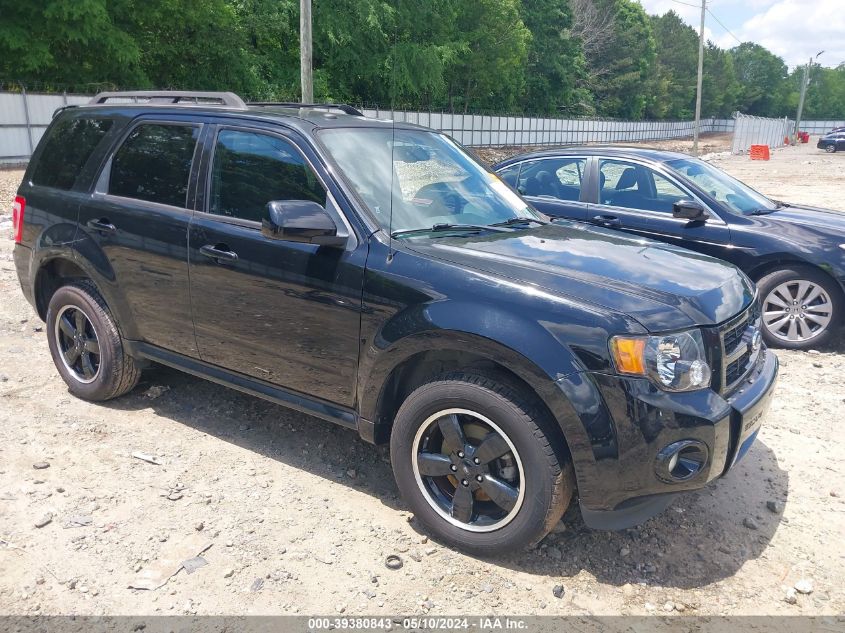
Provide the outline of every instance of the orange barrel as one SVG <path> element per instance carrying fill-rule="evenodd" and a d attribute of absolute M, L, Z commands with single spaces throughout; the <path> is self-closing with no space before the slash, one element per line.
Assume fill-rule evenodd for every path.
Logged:
<path fill-rule="evenodd" d="M 770 160 L 770 150 L 768 145 L 752 145 L 750 149 L 750 158 L 753 160 Z"/>

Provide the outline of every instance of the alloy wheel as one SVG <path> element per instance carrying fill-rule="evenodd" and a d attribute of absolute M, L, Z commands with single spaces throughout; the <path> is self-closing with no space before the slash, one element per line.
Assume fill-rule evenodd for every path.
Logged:
<path fill-rule="evenodd" d="M 833 317 L 833 304 L 830 297 L 823 287 L 811 281 L 797 279 L 782 283 L 771 290 L 763 302 L 763 322 L 770 334 L 777 339 L 793 343 L 803 342 L 817 337 L 829 327 Z"/>
<path fill-rule="evenodd" d="M 474 411 L 456 408 L 443 410 L 432 415 L 423 422 L 415 436 L 412 448 L 414 474 L 418 485 L 429 505 L 443 518 L 457 527 L 474 532 L 488 532 L 504 527 L 517 515 L 523 503 L 525 493 L 523 465 L 515 446 L 501 428 L 488 418 Z"/>
<path fill-rule="evenodd" d="M 97 377 L 100 370 L 100 351 L 99 342 L 91 321 L 85 313 L 77 306 L 68 305 L 62 308 L 57 315 L 54 334 L 61 359 L 64 366 L 76 380 L 82 383 L 92 383 Z"/>

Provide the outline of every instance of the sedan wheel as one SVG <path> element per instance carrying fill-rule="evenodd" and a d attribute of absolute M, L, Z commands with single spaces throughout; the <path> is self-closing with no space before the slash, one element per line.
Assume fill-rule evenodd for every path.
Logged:
<path fill-rule="evenodd" d="M 833 153 L 836 152 L 836 146 L 834 145 L 828 145 L 825 147 L 825 151 L 829 153 Z"/>
<path fill-rule="evenodd" d="M 831 327 L 834 308 L 832 298 L 821 284 L 805 279 L 794 279 L 778 284 L 765 295 L 763 302 L 763 323 L 770 336 L 791 346 L 799 346 L 819 338 Z"/>

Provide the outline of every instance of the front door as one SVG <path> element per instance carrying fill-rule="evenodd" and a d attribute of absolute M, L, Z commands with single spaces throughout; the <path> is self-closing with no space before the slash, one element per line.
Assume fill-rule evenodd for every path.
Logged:
<path fill-rule="evenodd" d="M 691 221 L 673 217 L 673 203 L 683 199 L 695 199 L 694 195 L 668 175 L 636 162 L 614 159 L 599 159 L 598 164 L 598 206 L 591 207 L 589 220 L 595 224 L 624 231 L 687 248 L 723 259 L 729 259 L 730 243 L 730 230 L 721 218 L 713 212 L 706 221 Z"/>
<path fill-rule="evenodd" d="M 192 308 L 201 360 L 313 397 L 350 407 L 354 404 L 363 277 L 367 244 L 357 240 L 352 230 L 345 249 L 266 238 L 261 233 L 261 220 L 267 203 L 274 200 L 313 200 L 325 206 L 339 227 L 349 227 L 322 179 L 291 137 L 257 129 L 221 127 L 209 136 L 205 193 L 190 227 L 190 265 Z"/>

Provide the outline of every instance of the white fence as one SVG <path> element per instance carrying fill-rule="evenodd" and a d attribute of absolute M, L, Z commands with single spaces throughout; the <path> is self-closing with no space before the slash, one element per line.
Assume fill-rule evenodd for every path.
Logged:
<path fill-rule="evenodd" d="M 367 116 L 419 124 L 443 131 L 466 146 L 518 146 L 567 145 L 661 140 L 692 137 L 694 121 L 632 121 L 525 117 L 394 110 L 364 109 Z M 0 165 L 26 162 L 50 121 L 55 110 L 61 106 L 86 103 L 91 97 L 83 95 L 38 94 L 22 92 L 0 92 Z M 791 133 L 787 119 L 763 119 L 738 115 L 737 119 L 706 119 L 702 121 L 702 132 L 734 132 L 734 153 L 746 151 L 751 144 L 767 144 L 773 147 L 783 145 L 784 137 Z M 838 125 L 845 125 L 845 121 L 809 121 L 802 124 L 802 129 L 815 134 L 825 132 Z"/>
<path fill-rule="evenodd" d="M 422 125 L 445 132 L 464 145 L 477 147 L 514 145 L 521 146 L 563 145 L 659 140 L 692 137 L 694 127 L 694 121 L 631 121 L 588 119 L 539 118 L 535 117 L 460 114 L 451 113 L 364 109 L 366 117 L 385 118 Z M 730 132 L 733 128 L 733 119 L 712 119 L 702 120 L 702 132 Z"/>
<path fill-rule="evenodd" d="M 26 162 L 49 124 L 56 109 L 65 105 L 88 103 L 90 96 L 59 94 L 36 94 L 0 92 L 0 164 Z"/>
<path fill-rule="evenodd" d="M 772 148 L 784 146 L 794 129 L 794 122 L 787 118 L 775 119 L 750 116 L 736 113 L 732 147 L 732 154 L 739 154 L 748 151 L 752 145 L 767 145 Z"/>
<path fill-rule="evenodd" d="M 835 128 L 845 127 L 845 119 L 837 121 L 820 121 L 816 120 L 808 121 L 802 121 L 800 125 L 800 130 L 811 134 L 812 135 L 823 135 L 828 133 Z"/>

